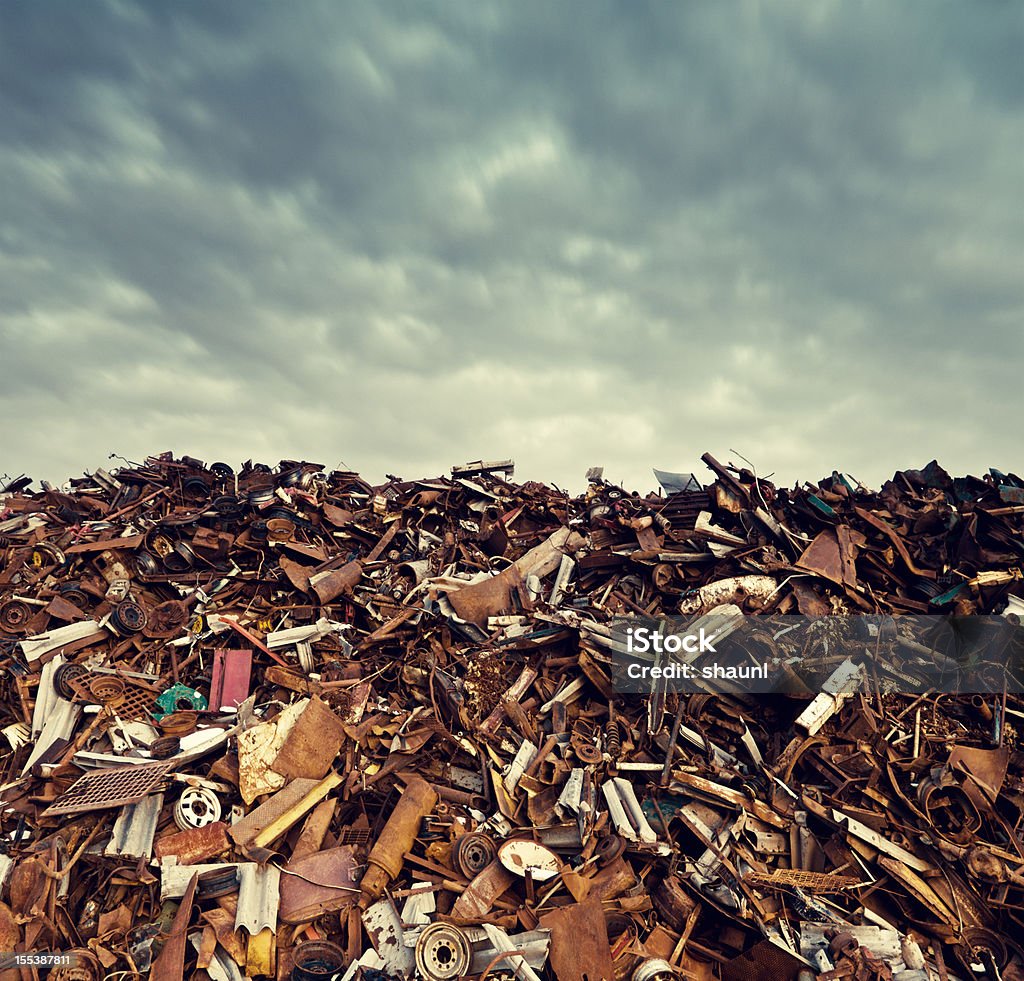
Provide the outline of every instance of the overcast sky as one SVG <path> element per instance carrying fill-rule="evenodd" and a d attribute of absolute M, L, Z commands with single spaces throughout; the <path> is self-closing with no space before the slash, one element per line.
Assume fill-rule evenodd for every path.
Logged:
<path fill-rule="evenodd" d="M 0 471 L 54 480 L 167 449 L 213 461 L 304 459 L 361 470 L 368 478 L 434 476 L 465 460 L 515 457 L 518 476 L 580 489 L 588 465 L 643 491 L 654 485 L 649 468 L 701 471 L 700 453 L 750 461 L 788 483 L 844 469 L 870 484 L 936 457 L 951 471 L 1021 470 L 1024 332 L 1024 7 L 1015 2 L 557 2 L 92 2 L 4 3 L 0 34 Z"/>

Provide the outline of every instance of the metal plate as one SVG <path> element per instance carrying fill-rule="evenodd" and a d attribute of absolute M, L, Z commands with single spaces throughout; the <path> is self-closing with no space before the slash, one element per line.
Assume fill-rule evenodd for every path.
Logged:
<path fill-rule="evenodd" d="M 155 790 L 170 768 L 170 762 L 159 761 L 100 770 L 82 777 L 45 812 L 45 816 L 83 813 L 102 809 L 118 807 L 139 801 Z"/>
<path fill-rule="evenodd" d="M 506 869 L 519 876 L 524 876 L 529 872 L 534 880 L 539 882 L 547 880 L 558 873 L 561 863 L 556 854 L 543 845 L 527 839 L 513 839 L 505 842 L 498 850 L 498 857 Z"/>

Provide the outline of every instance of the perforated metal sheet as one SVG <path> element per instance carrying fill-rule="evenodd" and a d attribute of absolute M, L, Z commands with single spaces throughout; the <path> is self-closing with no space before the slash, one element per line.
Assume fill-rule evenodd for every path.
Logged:
<path fill-rule="evenodd" d="M 44 812 L 45 816 L 72 814 L 117 807 L 137 802 L 155 790 L 170 768 L 170 761 L 155 762 L 105 769 L 84 775 L 74 784 Z"/>

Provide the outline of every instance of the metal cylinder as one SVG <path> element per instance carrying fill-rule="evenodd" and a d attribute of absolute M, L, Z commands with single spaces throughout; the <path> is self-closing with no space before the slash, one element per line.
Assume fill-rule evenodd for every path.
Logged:
<path fill-rule="evenodd" d="M 326 573 L 321 577 L 316 579 L 315 583 L 311 582 L 311 588 L 323 605 L 329 603 L 343 593 L 350 592 L 359 582 L 362 575 L 362 563 L 358 561 L 351 561 L 340 568 Z"/>
<path fill-rule="evenodd" d="M 398 875 L 403 866 L 403 857 L 412 847 L 419 829 L 422 818 L 431 812 L 437 802 L 437 794 L 429 784 L 420 777 L 413 777 L 408 783 L 407 787 L 368 856 L 367 867 L 360 884 L 362 893 L 359 904 L 364 910 L 380 896 L 387 884 Z"/>
<path fill-rule="evenodd" d="M 399 574 L 417 584 L 429 575 L 430 569 L 430 563 L 428 559 L 420 559 L 402 563 L 398 568 Z"/>
<path fill-rule="evenodd" d="M 973 713 L 979 721 L 988 722 L 992 720 L 993 714 L 991 709 L 984 698 L 981 694 L 975 694 L 971 696 L 970 703 Z"/>
<path fill-rule="evenodd" d="M 485 811 L 489 805 L 488 799 L 481 795 L 440 785 L 432 785 L 434 790 L 440 799 L 472 808 L 481 811 Z"/>

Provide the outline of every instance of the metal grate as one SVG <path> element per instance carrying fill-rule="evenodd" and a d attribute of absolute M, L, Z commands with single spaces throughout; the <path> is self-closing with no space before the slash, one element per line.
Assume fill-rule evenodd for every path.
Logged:
<path fill-rule="evenodd" d="M 661 515 L 670 520 L 674 529 L 694 529 L 699 512 L 711 509 L 711 496 L 705 491 L 682 491 L 668 496 L 660 511 Z"/>
<path fill-rule="evenodd" d="M 170 768 L 169 761 L 154 762 L 106 769 L 87 774 L 77 781 L 44 812 L 44 816 L 74 814 L 121 806 L 137 802 L 155 790 Z"/>
<path fill-rule="evenodd" d="M 369 829 L 347 827 L 342 830 L 338 840 L 339 844 L 362 845 L 368 844 L 371 840 L 372 836 Z"/>

